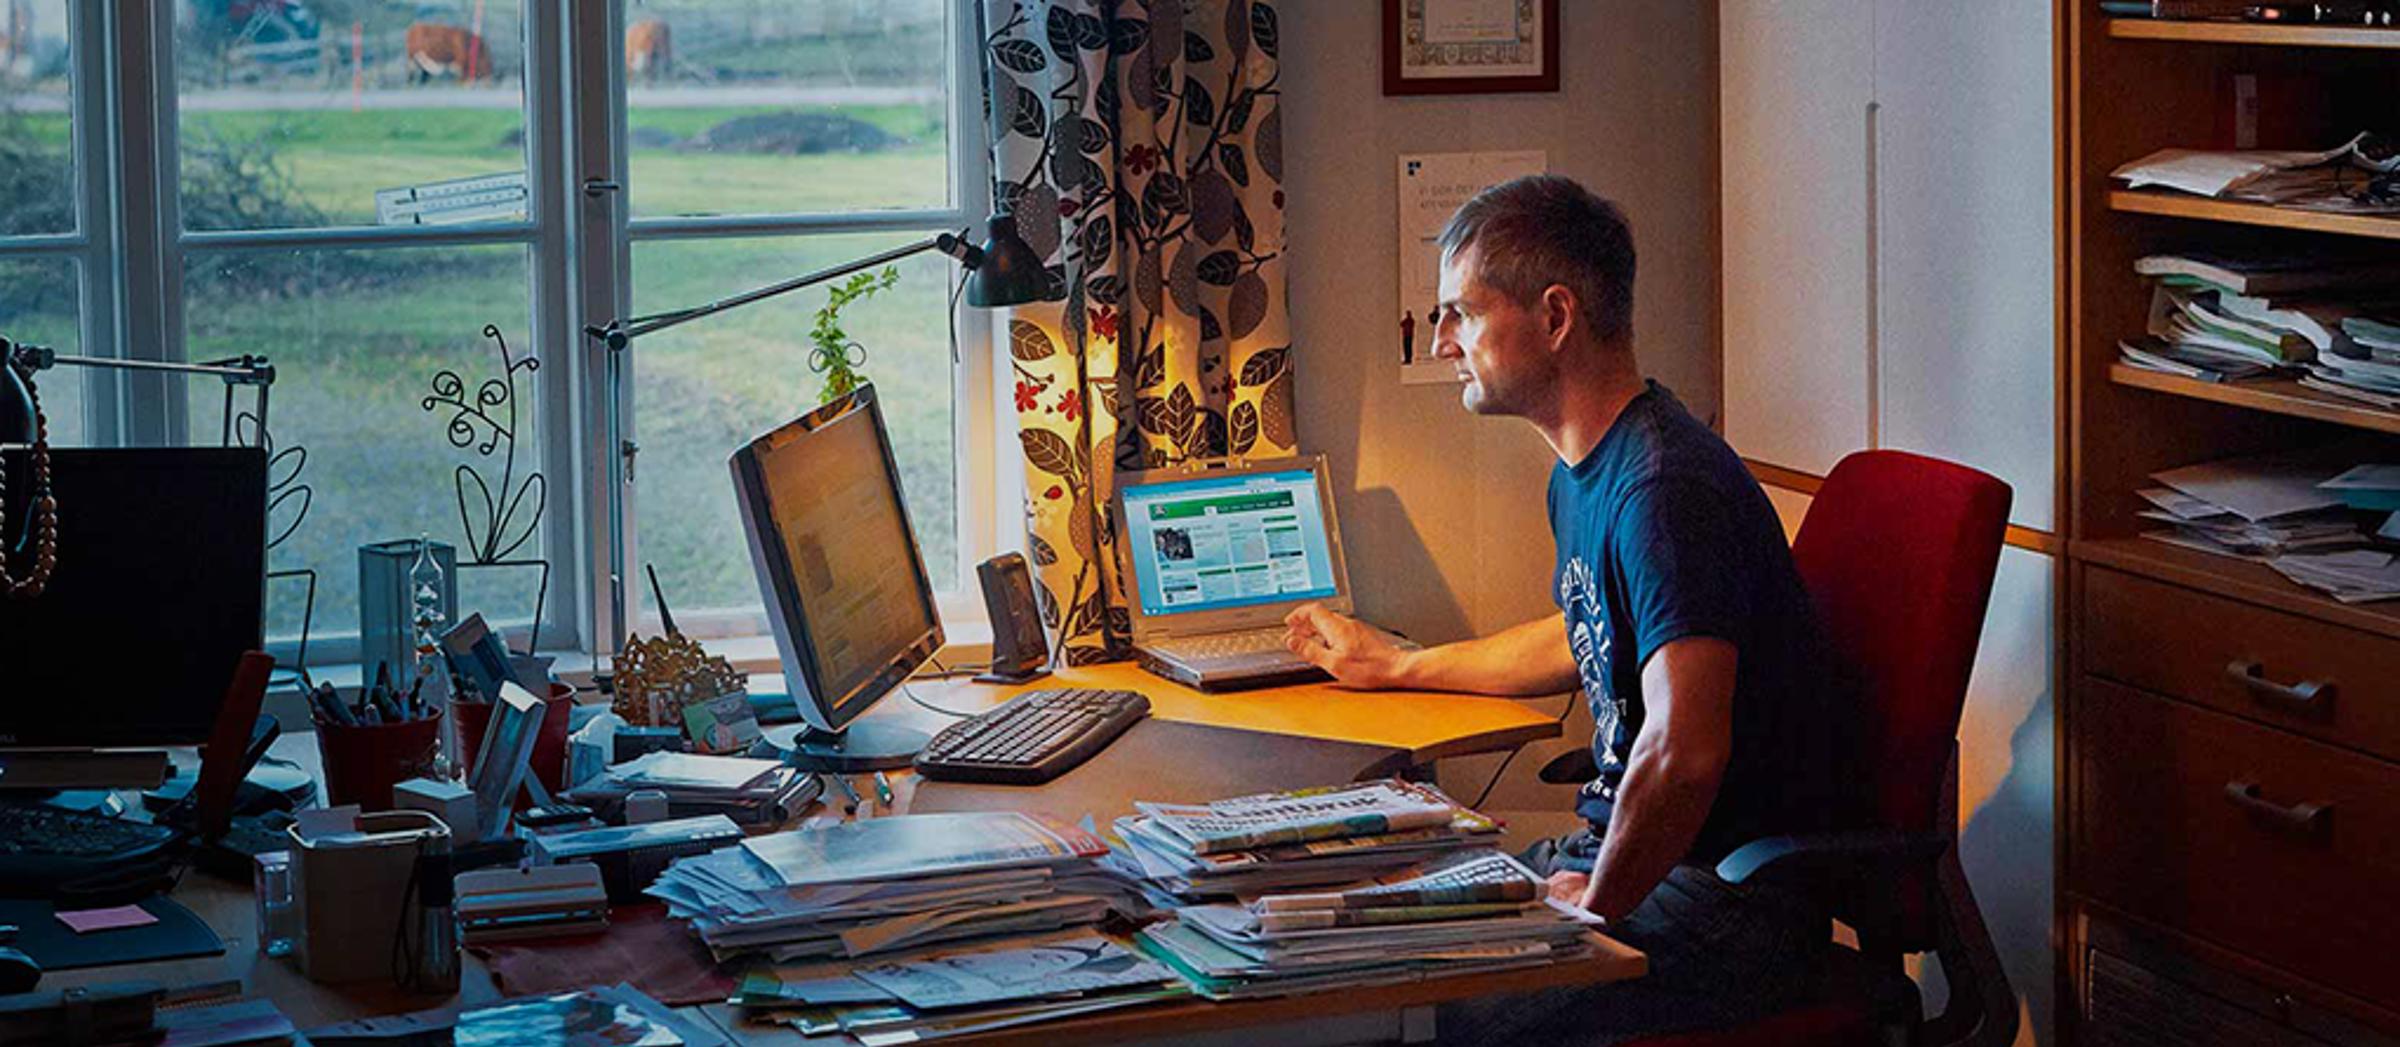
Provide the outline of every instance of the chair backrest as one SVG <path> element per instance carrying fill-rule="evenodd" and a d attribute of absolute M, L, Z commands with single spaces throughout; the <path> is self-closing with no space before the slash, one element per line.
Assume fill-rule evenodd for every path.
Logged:
<path fill-rule="evenodd" d="M 1874 827 L 1912 832 L 1948 831 L 1934 824 L 1947 808 L 1948 768 L 2004 535 L 2011 494 L 2008 485 L 1978 470 L 1906 452 L 1881 450 L 1853 453 L 1838 463 L 1815 496 L 1792 546 L 1796 566 L 1812 598 L 1841 677 L 1858 694 L 1864 731 L 1858 752 L 1865 820 Z M 1920 949 L 1929 930 L 1926 883 L 1899 892 L 1898 910 L 1884 913 L 1898 948 Z"/>

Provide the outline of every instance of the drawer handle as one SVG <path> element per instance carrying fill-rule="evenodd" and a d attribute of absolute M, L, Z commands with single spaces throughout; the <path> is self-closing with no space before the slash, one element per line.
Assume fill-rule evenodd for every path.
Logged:
<path fill-rule="evenodd" d="M 2330 708 L 2336 692 L 2334 683 L 2305 680 L 2288 686 L 2266 678 L 2263 665 L 2255 661 L 2235 661 L 2226 665 L 2226 673 L 2238 681 L 2256 699 L 2266 704 L 2283 706 L 2294 711 L 2320 713 Z"/>
<path fill-rule="evenodd" d="M 2230 801 L 2287 829 L 2312 834 L 2322 829 L 2330 818 L 2332 805 L 2304 802 L 2286 806 L 2263 799 L 2261 785 L 2250 782 L 2230 781 L 2225 784 L 2225 794 Z"/>

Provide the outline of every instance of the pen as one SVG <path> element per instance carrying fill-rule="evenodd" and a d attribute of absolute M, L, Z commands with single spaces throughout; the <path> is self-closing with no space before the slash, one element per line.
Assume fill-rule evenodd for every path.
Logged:
<path fill-rule="evenodd" d="M 879 770 L 874 773 L 873 777 L 876 795 L 880 805 L 888 809 L 894 801 L 894 794 L 890 780 L 884 772 Z"/>
<path fill-rule="evenodd" d="M 845 814 L 855 814 L 862 798 L 846 777 L 839 774 L 828 773 L 824 776 L 830 779 L 846 798 L 843 805 Z"/>

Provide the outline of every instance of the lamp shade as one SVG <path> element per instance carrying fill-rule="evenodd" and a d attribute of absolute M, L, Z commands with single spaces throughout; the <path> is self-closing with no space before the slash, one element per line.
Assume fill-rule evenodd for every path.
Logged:
<path fill-rule="evenodd" d="M 964 295 L 968 304 L 984 308 L 1013 306 L 1031 303 L 1049 297 L 1050 278 L 1042 259 L 1018 232 L 1013 215 L 998 214 L 988 222 L 989 238 L 981 247 L 981 257 L 967 279 Z"/>

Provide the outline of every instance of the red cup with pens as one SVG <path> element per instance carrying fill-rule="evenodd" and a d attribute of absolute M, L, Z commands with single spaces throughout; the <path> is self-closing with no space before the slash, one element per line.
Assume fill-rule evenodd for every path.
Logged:
<path fill-rule="evenodd" d="M 414 778 L 435 776 L 441 740 L 442 708 L 422 695 L 422 675 L 405 689 L 394 684 L 388 664 L 379 666 L 375 682 L 361 690 L 354 701 L 344 703 L 336 689 L 322 683 L 309 696 L 329 805 L 358 804 L 365 810 L 391 809 L 393 785 Z"/>

